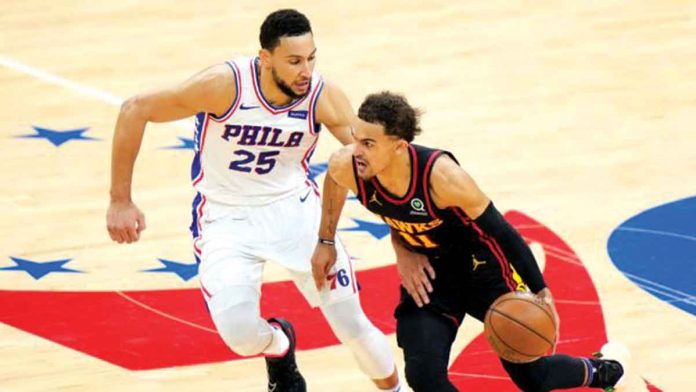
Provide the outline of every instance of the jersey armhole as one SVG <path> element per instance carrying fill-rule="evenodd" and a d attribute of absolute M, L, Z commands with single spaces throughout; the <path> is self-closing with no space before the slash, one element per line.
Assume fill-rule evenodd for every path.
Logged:
<path fill-rule="evenodd" d="M 217 122 L 222 122 L 228 119 L 233 113 L 236 109 L 238 105 L 241 100 L 242 90 L 240 73 L 236 65 L 229 61 L 224 62 L 231 70 L 233 74 L 235 85 L 236 94 L 229 107 L 222 115 L 218 116 L 212 113 L 209 113 L 210 118 L 211 118 Z"/>
<path fill-rule="evenodd" d="M 318 134 L 321 130 L 321 124 L 317 122 L 316 117 L 316 107 L 324 88 L 324 82 L 322 78 L 319 78 L 318 84 L 316 88 L 313 92 L 308 106 L 309 113 L 308 117 L 309 129 L 311 134 L 314 135 Z"/>
<path fill-rule="evenodd" d="M 436 219 L 440 219 L 436 213 L 437 207 L 433 204 L 432 199 L 431 191 L 430 180 L 432 169 L 436 160 L 442 156 L 445 155 L 452 159 L 458 166 L 459 163 L 454 156 L 450 152 L 441 150 L 435 150 L 429 157 L 424 170 L 423 175 L 423 192 L 425 200 L 426 207 L 429 214 Z"/>
<path fill-rule="evenodd" d="M 354 155 L 351 157 L 352 167 L 353 173 L 356 184 L 356 189 L 357 193 L 356 196 L 361 203 L 367 208 L 367 202 L 365 192 L 365 187 L 364 183 L 357 173 L 357 167 Z"/>

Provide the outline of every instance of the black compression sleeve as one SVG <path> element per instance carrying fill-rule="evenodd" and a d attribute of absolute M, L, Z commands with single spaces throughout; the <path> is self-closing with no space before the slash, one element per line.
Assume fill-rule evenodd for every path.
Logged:
<path fill-rule="evenodd" d="M 485 211 L 474 221 L 485 233 L 496 241 L 507 259 L 513 266 L 523 280 L 529 287 L 532 292 L 537 293 L 546 287 L 542 274 L 531 251 L 521 236 L 505 219 L 495 207 L 491 201 Z"/>

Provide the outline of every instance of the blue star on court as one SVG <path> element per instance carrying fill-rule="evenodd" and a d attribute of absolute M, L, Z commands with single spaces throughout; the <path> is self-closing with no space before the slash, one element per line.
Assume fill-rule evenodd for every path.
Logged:
<path fill-rule="evenodd" d="M 1 267 L 0 270 L 9 271 L 21 271 L 25 272 L 31 276 L 36 280 L 38 280 L 51 273 L 83 273 L 83 271 L 76 270 L 62 267 L 73 259 L 65 259 L 41 262 L 15 257 L 9 257 L 15 264 L 15 266 Z"/>
<path fill-rule="evenodd" d="M 182 263 L 160 258 L 157 259 L 164 265 L 164 267 L 157 268 L 145 270 L 141 272 L 168 273 L 173 273 L 179 276 L 184 282 L 189 280 L 198 274 L 198 264 L 194 263 L 190 264 Z"/>
<path fill-rule="evenodd" d="M 328 163 L 319 163 L 317 164 L 311 164 L 309 168 L 309 178 L 312 182 L 316 180 L 314 179 L 323 173 L 328 169 Z"/>
<path fill-rule="evenodd" d="M 194 149 L 194 140 L 189 138 L 183 137 L 177 137 L 179 140 L 180 144 L 178 145 L 165 147 L 165 149 Z"/>
<path fill-rule="evenodd" d="M 19 135 L 18 138 L 27 138 L 46 139 L 55 146 L 58 147 L 67 142 L 73 140 L 85 140 L 90 141 L 99 140 L 101 139 L 83 135 L 90 128 L 82 128 L 67 130 L 57 130 L 36 126 L 32 126 L 36 133 L 35 134 Z"/>
<path fill-rule="evenodd" d="M 365 231 L 377 239 L 381 239 L 390 234 L 390 229 L 388 225 L 383 223 L 376 223 L 353 218 L 351 218 L 358 226 L 356 227 L 340 229 L 342 231 Z"/>

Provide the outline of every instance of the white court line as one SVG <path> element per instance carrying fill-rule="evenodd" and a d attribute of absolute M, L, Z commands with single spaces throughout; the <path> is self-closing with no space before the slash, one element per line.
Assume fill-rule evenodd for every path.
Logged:
<path fill-rule="evenodd" d="M 74 82 L 59 76 L 54 75 L 42 70 L 21 63 L 4 56 L 0 55 L 0 65 L 22 73 L 27 74 L 43 81 L 60 86 L 97 99 L 101 101 L 109 103 L 113 105 L 119 105 L 123 102 L 122 98 L 116 96 L 91 87 Z"/>
<path fill-rule="evenodd" d="M 681 234 L 663 231 L 657 230 L 646 229 L 627 227 L 620 227 L 615 230 L 620 231 L 625 231 L 642 233 L 651 234 L 656 234 L 656 235 L 673 237 L 695 241 L 696 241 L 696 237 L 688 235 Z"/>
<path fill-rule="evenodd" d="M 549 249 L 545 252 L 547 256 L 547 261 L 550 257 L 554 257 L 560 261 L 564 262 L 581 267 L 584 269 L 586 269 L 585 267 L 580 260 L 576 257 L 570 257 L 560 254 L 559 255 L 557 251 L 550 249 Z"/>
<path fill-rule="evenodd" d="M 27 74 L 45 82 L 63 87 L 79 93 L 119 107 L 124 100 L 114 95 L 89 86 L 84 85 L 27 65 L 18 62 L 4 56 L 0 55 L 0 65 L 21 73 Z M 215 330 L 181 319 L 153 308 L 130 297 L 124 293 L 119 291 L 117 294 L 122 297 L 145 309 L 174 321 L 182 323 L 198 329 L 213 333 L 217 333 Z M 173 123 L 188 129 L 192 129 L 190 122 L 180 120 Z"/>
<path fill-rule="evenodd" d="M 665 301 L 671 303 L 678 302 L 683 302 L 692 306 L 696 306 L 696 302 L 687 298 L 681 298 L 655 288 L 650 286 L 645 286 L 638 283 L 638 286 L 649 292 L 653 292 L 660 295 L 670 298 L 670 300 Z"/>
<path fill-rule="evenodd" d="M 131 297 L 125 293 L 121 291 L 116 291 L 116 294 L 140 307 L 144 309 L 152 312 L 170 320 L 184 324 L 194 328 L 213 333 L 217 335 L 217 331 L 180 318 L 169 314 L 152 307 L 137 300 Z"/>
<path fill-rule="evenodd" d="M 622 272 L 627 276 L 633 280 L 636 280 L 640 282 L 644 285 L 650 285 L 666 291 L 670 292 L 674 295 L 678 295 L 692 300 L 696 300 L 696 296 L 672 288 L 647 279 L 627 272 Z"/>
<path fill-rule="evenodd" d="M 531 243 L 535 242 L 540 244 L 545 248 L 549 248 L 549 249 L 558 253 L 566 257 L 575 259 L 579 260 L 579 259 L 572 251 L 568 251 L 566 250 L 549 244 L 530 237 L 528 236 L 522 235 L 523 239 Z"/>
<path fill-rule="evenodd" d="M 82 84 L 75 82 L 40 69 L 19 62 L 5 56 L 0 55 L 0 65 L 21 73 L 27 74 L 45 82 L 59 86 L 76 92 L 81 94 L 115 106 L 119 106 L 123 103 L 124 99 L 107 92 Z M 179 120 L 171 123 L 190 131 L 193 129 L 193 123 L 189 121 Z"/>
<path fill-rule="evenodd" d="M 555 298 L 554 301 L 556 303 L 562 303 L 576 305 L 586 305 L 591 306 L 598 305 L 601 303 L 598 301 L 592 301 L 572 300 L 566 300 Z"/>
<path fill-rule="evenodd" d="M 517 229 L 531 229 L 544 228 L 544 226 L 540 224 L 524 224 L 520 225 L 515 225 L 514 227 Z"/>

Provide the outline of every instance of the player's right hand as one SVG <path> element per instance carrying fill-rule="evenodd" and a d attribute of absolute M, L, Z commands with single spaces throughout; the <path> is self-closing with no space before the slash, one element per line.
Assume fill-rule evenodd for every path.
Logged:
<path fill-rule="evenodd" d="M 133 202 L 111 202 L 107 212 L 107 229 L 112 240 L 119 243 L 130 243 L 138 241 L 142 231 L 146 229 L 145 219 L 144 215 Z"/>
<path fill-rule="evenodd" d="M 329 272 L 336 262 L 337 254 L 335 246 L 318 243 L 316 247 L 311 260 L 312 272 L 316 287 L 318 291 L 321 291 L 327 279 Z"/>
<path fill-rule="evenodd" d="M 428 294 L 433 292 L 431 281 L 436 277 L 435 272 L 428 259 L 425 255 L 413 252 L 398 252 L 396 265 L 401 278 L 402 285 L 411 296 L 419 308 L 430 302 Z"/>
<path fill-rule="evenodd" d="M 554 317 L 554 322 L 556 329 L 555 334 L 556 340 L 553 346 L 552 354 L 555 354 L 558 343 L 560 339 L 560 318 L 555 306 L 555 302 L 550 290 L 547 286 L 536 294 L 542 301 L 548 305 Z"/>

